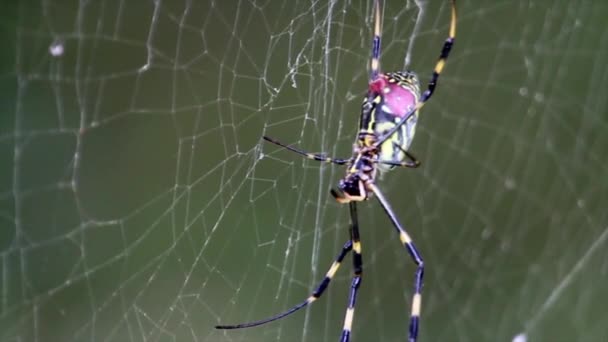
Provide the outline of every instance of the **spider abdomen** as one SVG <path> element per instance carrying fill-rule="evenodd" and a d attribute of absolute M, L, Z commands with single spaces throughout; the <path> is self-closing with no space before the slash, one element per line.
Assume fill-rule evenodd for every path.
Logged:
<path fill-rule="evenodd" d="M 419 80 L 414 72 L 405 71 L 382 74 L 375 80 L 371 82 L 369 87 L 368 98 L 372 98 L 373 107 L 367 127 L 373 132 L 376 137 L 380 138 L 400 122 L 416 105 L 420 99 Z M 408 150 L 413 140 L 418 119 L 419 111 L 417 111 L 407 119 L 406 123 L 380 146 L 378 156 L 379 160 L 395 162 L 402 162 L 405 158 L 404 151 Z M 379 164 L 378 168 L 382 171 L 387 171 L 395 167 L 387 164 Z"/>

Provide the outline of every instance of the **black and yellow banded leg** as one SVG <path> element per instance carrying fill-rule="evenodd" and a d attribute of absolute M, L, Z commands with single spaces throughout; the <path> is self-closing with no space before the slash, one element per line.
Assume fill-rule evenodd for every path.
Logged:
<path fill-rule="evenodd" d="M 370 182 L 367 185 L 374 193 L 378 199 L 382 207 L 388 215 L 399 235 L 400 240 L 402 244 L 408 252 L 417 267 L 415 274 L 414 285 L 414 292 L 412 300 L 409 329 L 409 342 L 415 342 L 418 334 L 421 308 L 421 296 L 423 283 L 424 267 L 424 263 L 421 255 L 415 246 L 411 238 L 407 232 L 402 226 L 391 208 L 389 203 L 377 186 Z"/>
<path fill-rule="evenodd" d="M 344 244 L 341 251 L 336 258 L 327 272 L 324 278 L 317 287 L 307 299 L 284 312 L 262 320 L 252 322 L 233 325 L 218 325 L 214 327 L 217 329 L 234 329 L 247 328 L 257 326 L 277 320 L 287 316 L 297 311 L 320 298 L 328 286 L 335 274 L 338 270 L 344 258 L 353 248 L 353 242 L 350 240 Z"/>
<path fill-rule="evenodd" d="M 370 66 L 370 82 L 375 80 L 378 76 L 380 67 L 380 63 L 379 61 L 381 49 L 381 34 L 382 30 L 381 25 L 380 0 L 375 0 L 374 19 L 374 34 L 372 42 L 372 50 Z"/>
<path fill-rule="evenodd" d="M 456 30 L 456 15 L 455 0 L 451 0 L 452 5 L 451 14 L 452 17 L 450 26 L 449 35 L 444 44 L 441 52 L 435 67 L 430 81 L 427 89 L 422 95 L 420 101 L 422 103 L 426 102 L 432 95 L 435 89 L 439 76 L 443 70 L 447 59 L 452 48 L 455 40 Z"/>
<path fill-rule="evenodd" d="M 403 116 L 401 121 L 387 132 L 374 143 L 374 147 L 378 148 L 383 143 L 402 127 L 401 126 L 407 122 L 410 116 L 420 110 L 431 97 L 433 94 L 437 84 L 440 75 L 446 63 L 448 57 L 455 41 L 456 31 L 456 19 L 457 17 L 455 3 L 456 0 L 451 0 L 451 22 L 448 37 L 445 41 L 429 82 L 427 88 L 423 93 L 418 103 Z"/>
<path fill-rule="evenodd" d="M 353 277 L 349 294 L 348 304 L 345 316 L 343 329 L 340 341 L 343 342 L 348 342 L 350 337 L 354 315 L 357 294 L 362 278 L 362 260 L 360 236 L 359 231 L 357 211 L 356 206 L 356 202 L 349 202 L 351 221 L 351 227 L 350 231 L 351 235 L 351 239 L 353 246 Z"/>
<path fill-rule="evenodd" d="M 333 163 L 339 165 L 344 165 L 348 163 L 351 159 L 346 159 L 334 158 L 328 157 L 322 154 L 315 154 L 304 151 L 282 143 L 274 139 L 267 136 L 263 136 L 263 139 L 269 142 L 284 148 L 310 159 L 323 162 L 329 163 Z"/>

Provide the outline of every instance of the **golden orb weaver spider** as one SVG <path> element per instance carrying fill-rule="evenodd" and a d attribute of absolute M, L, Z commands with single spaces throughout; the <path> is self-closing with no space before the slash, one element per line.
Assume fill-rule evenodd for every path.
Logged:
<path fill-rule="evenodd" d="M 426 90 L 420 95 L 418 76 L 411 71 L 380 73 L 379 66 L 381 35 L 380 0 L 375 0 L 375 19 L 370 68 L 370 79 L 367 93 L 363 101 L 359 125 L 359 132 L 353 147 L 353 156 L 348 159 L 342 159 L 327 157 L 321 154 L 314 154 L 286 145 L 267 136 L 262 137 L 267 141 L 313 160 L 347 166 L 346 176 L 339 181 L 338 189 L 331 189 L 332 196 L 340 203 L 349 203 L 351 223 L 350 237 L 318 286 L 305 301 L 280 314 L 258 321 L 233 325 L 217 325 L 216 329 L 236 329 L 252 327 L 275 321 L 291 314 L 319 299 L 326 289 L 348 253 L 353 251 L 354 272 L 340 341 L 348 342 L 350 338 L 356 299 L 362 276 L 362 256 L 356 202 L 367 200 L 374 194 L 397 231 L 401 242 L 416 265 L 414 289 L 409 326 L 409 342 L 416 342 L 418 334 L 424 267 L 423 259 L 406 230 L 399 221 L 389 203 L 375 183 L 377 173 L 399 167 L 417 168 L 421 163 L 408 150 L 413 138 L 420 110 L 431 97 L 455 40 L 456 28 L 456 15 L 455 0 L 451 0 L 451 18 L 449 35 L 445 42 Z"/>

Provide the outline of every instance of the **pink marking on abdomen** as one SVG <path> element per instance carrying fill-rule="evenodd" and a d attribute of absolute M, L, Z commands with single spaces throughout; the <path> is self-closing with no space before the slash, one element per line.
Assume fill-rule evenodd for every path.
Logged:
<path fill-rule="evenodd" d="M 391 90 L 387 93 L 381 92 L 383 96 L 384 100 L 384 104 L 392 113 L 394 115 L 401 117 L 405 116 L 416 104 L 416 98 L 414 94 L 411 90 L 405 89 L 398 85 L 393 83 L 385 85 Z"/>

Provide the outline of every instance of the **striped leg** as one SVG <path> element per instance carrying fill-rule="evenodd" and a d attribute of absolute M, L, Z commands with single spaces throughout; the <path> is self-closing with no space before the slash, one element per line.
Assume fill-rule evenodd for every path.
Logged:
<path fill-rule="evenodd" d="M 375 184 L 369 182 L 368 186 L 374 193 L 377 197 L 381 205 L 389 217 L 399 234 L 400 240 L 403 245 L 407 250 L 417 267 L 415 274 L 414 292 L 412 302 L 409 330 L 409 342 L 415 342 L 417 338 L 419 326 L 419 320 L 421 308 L 421 294 L 423 282 L 424 266 L 422 257 L 416 248 L 411 238 L 407 232 L 399 222 L 386 198 Z"/>
<path fill-rule="evenodd" d="M 455 41 L 456 29 L 456 15 L 455 0 L 451 0 L 452 7 L 451 14 L 451 20 L 449 34 L 443 46 L 427 88 L 421 96 L 420 100 L 409 112 L 404 115 L 402 120 L 387 132 L 374 143 L 374 147 L 377 148 L 396 132 L 408 121 L 409 117 L 422 108 L 426 102 L 430 99 L 433 94 L 437 84 L 437 82 L 442 71 Z"/>
<path fill-rule="evenodd" d="M 344 245 L 341 251 L 336 258 L 327 272 L 324 278 L 317 287 L 307 299 L 299 304 L 284 312 L 262 320 L 252 322 L 233 325 L 218 325 L 214 327 L 217 329 L 234 329 L 247 328 L 257 326 L 277 320 L 287 316 L 310 304 L 319 298 L 320 298 L 328 286 L 330 282 L 339 268 L 344 258 L 353 248 L 353 243 L 350 239 Z"/>
<path fill-rule="evenodd" d="M 274 139 L 267 136 L 263 136 L 263 139 L 269 142 L 284 148 L 310 159 L 323 162 L 329 163 L 333 163 L 339 165 L 343 165 L 348 163 L 351 159 L 344 159 L 327 157 L 322 154 L 317 154 L 309 153 L 305 151 L 286 145 Z"/>
<path fill-rule="evenodd" d="M 456 28 L 456 17 L 455 0 L 452 0 L 452 7 L 451 16 L 452 16 L 450 28 L 449 35 L 444 44 L 434 70 L 432 76 L 431 80 L 428 85 L 428 89 L 422 94 L 420 102 L 424 103 L 431 97 L 434 91 L 439 77 L 445 65 L 446 61 L 453 46 L 455 40 Z"/>
<path fill-rule="evenodd" d="M 351 221 L 352 223 L 350 231 L 351 235 L 351 239 L 353 246 L 353 277 L 349 294 L 349 299 L 344 321 L 344 325 L 340 341 L 343 342 L 348 342 L 350 337 L 356 301 L 356 298 L 361 281 L 362 271 L 362 259 L 360 238 L 356 205 L 355 201 L 349 202 Z"/>
<path fill-rule="evenodd" d="M 376 0 L 375 3 L 374 15 L 375 19 L 374 30 L 374 35 L 372 43 L 372 50 L 370 66 L 370 82 L 376 80 L 378 76 L 380 67 L 379 61 L 381 45 L 381 25 L 380 0 Z"/>

